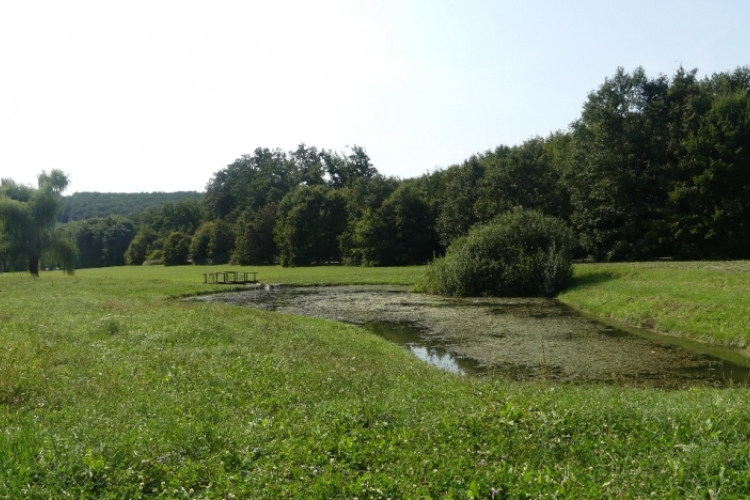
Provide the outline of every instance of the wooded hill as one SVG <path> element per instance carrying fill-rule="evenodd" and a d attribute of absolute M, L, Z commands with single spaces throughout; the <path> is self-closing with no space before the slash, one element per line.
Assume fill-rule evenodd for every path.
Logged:
<path fill-rule="evenodd" d="M 174 203 L 184 199 L 201 199 L 202 193 L 194 191 L 183 191 L 179 192 L 121 193 L 79 192 L 63 198 L 63 209 L 58 217 L 58 221 L 64 223 L 72 221 L 105 217 L 112 215 L 118 215 L 130 217 L 137 215 L 150 208 L 159 207 L 167 203 Z"/>

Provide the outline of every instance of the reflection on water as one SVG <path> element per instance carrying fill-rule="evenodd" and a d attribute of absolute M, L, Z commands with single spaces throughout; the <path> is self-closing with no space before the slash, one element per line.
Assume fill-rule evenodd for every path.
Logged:
<path fill-rule="evenodd" d="M 464 374 L 476 374 L 482 371 L 474 360 L 466 358 L 462 359 L 448 351 L 443 344 L 436 342 L 431 342 L 425 333 L 424 329 L 409 323 L 395 323 L 383 321 L 371 321 L 361 324 L 368 330 L 389 341 L 405 347 L 418 358 L 442 369 L 453 373 Z"/>
<path fill-rule="evenodd" d="M 637 335 L 591 320 L 550 299 L 509 299 L 481 298 L 459 299 L 409 293 L 405 287 L 373 286 L 349 286 L 345 287 L 292 287 L 205 296 L 193 300 L 216 301 L 293 314 L 326 318 L 357 324 L 390 341 L 404 346 L 420 359 L 453 373 L 482 375 L 495 374 L 521 380 L 545 379 L 581 383 L 604 382 L 635 386 L 680 387 L 695 385 L 725 386 L 732 384 L 746 384 L 750 375 L 749 368 L 706 353 L 707 346 L 641 332 Z M 674 343 L 689 344 L 689 349 Z"/>
<path fill-rule="evenodd" d="M 458 364 L 456 359 L 450 354 L 444 351 L 441 355 L 436 349 L 431 349 L 426 347 L 413 344 L 407 344 L 407 346 L 412 353 L 418 358 L 449 372 L 465 374 L 465 372 Z"/>

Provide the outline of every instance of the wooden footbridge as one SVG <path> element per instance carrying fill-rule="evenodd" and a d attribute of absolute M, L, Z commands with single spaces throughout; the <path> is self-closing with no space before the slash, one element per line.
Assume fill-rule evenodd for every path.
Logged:
<path fill-rule="evenodd" d="M 257 278 L 257 272 L 247 272 L 223 271 L 212 273 L 203 273 L 204 283 L 209 284 L 253 284 L 258 283 Z M 249 278 L 252 274 L 252 279 Z"/>

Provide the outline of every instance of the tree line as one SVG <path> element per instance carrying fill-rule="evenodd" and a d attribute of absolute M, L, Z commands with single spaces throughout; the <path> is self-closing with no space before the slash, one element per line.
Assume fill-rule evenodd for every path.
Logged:
<path fill-rule="evenodd" d="M 350 265 L 403 265 L 424 263 L 445 252 L 450 244 L 477 224 L 486 223 L 519 207 L 561 219 L 575 231 L 575 255 L 600 260 L 639 260 L 669 257 L 684 259 L 750 258 L 750 66 L 698 79 L 696 71 L 677 70 L 673 76 L 648 77 L 641 67 L 629 73 L 621 68 L 588 96 L 581 114 L 567 130 L 473 155 L 460 164 L 409 179 L 381 176 L 363 148 L 355 146 L 344 153 L 302 145 L 293 151 L 259 148 L 212 175 L 201 199 L 185 199 L 151 208 L 132 218 L 112 216 L 67 224 L 67 234 L 79 245 L 78 266 L 156 263 L 218 263 L 304 265 L 338 262 Z"/>
<path fill-rule="evenodd" d="M 518 206 L 555 216 L 569 223 L 578 237 L 577 256 L 600 260 L 641 260 L 668 257 L 683 259 L 749 258 L 750 252 L 750 68 L 746 67 L 699 80 L 695 71 L 678 70 L 673 77 L 649 78 L 640 67 L 630 74 L 621 69 L 588 97 L 581 116 L 567 131 L 533 139 L 513 148 L 504 147 L 470 158 L 462 164 L 415 180 L 435 194 L 427 197 L 437 210 L 436 229 L 444 247 L 478 222 L 486 222 Z"/>

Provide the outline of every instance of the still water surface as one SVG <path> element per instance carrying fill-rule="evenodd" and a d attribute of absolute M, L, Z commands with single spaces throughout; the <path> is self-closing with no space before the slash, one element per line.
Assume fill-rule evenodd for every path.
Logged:
<path fill-rule="evenodd" d="M 484 376 L 504 376 L 519 380 L 548 379 L 580 383 L 603 382 L 634 386 L 683 387 L 698 385 L 722 386 L 747 383 L 750 373 L 748 367 L 700 351 L 701 345 L 695 344 L 691 348 L 675 345 L 675 339 L 617 329 L 582 316 L 554 300 L 539 298 L 475 298 L 459 299 L 411 293 L 404 287 L 382 286 L 344 286 L 340 287 L 284 287 L 218 294 L 194 299 L 240 305 L 290 314 L 327 318 L 360 325 L 383 338 L 403 346 L 423 360 L 451 372 Z"/>

